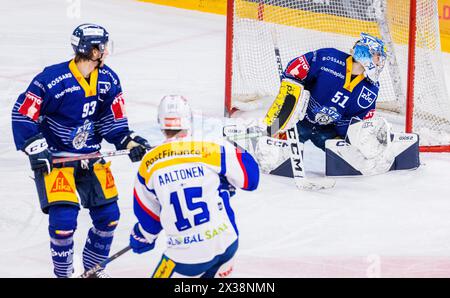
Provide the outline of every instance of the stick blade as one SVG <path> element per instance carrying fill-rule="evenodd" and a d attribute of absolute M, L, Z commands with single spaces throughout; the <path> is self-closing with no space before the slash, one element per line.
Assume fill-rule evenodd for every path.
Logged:
<path fill-rule="evenodd" d="M 315 191 L 325 189 L 329 189 L 334 187 L 336 183 L 337 182 L 333 179 L 324 177 L 318 178 L 293 177 L 296 185 L 298 189 L 310 191 Z"/>

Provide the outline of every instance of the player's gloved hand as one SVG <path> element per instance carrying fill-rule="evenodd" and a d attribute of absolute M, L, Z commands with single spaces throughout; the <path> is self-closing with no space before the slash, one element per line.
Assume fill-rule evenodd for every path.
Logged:
<path fill-rule="evenodd" d="M 155 245 L 155 241 L 149 242 L 149 240 L 145 237 L 141 231 L 139 224 L 140 223 L 136 223 L 133 228 L 130 235 L 130 246 L 132 249 L 134 253 L 140 254 L 149 251 L 153 249 Z"/>
<path fill-rule="evenodd" d="M 45 139 L 41 133 L 35 136 L 26 140 L 23 150 L 28 156 L 30 161 L 31 167 L 32 170 L 41 174 L 50 173 L 52 169 L 52 153 L 48 149 L 48 145 Z"/>
<path fill-rule="evenodd" d="M 141 160 L 146 153 L 146 152 L 152 148 L 146 139 L 142 138 L 132 131 L 128 134 L 128 135 L 121 140 L 116 146 L 117 150 L 122 150 L 126 149 L 130 150 L 129 156 L 132 162 L 137 162 Z"/>
<path fill-rule="evenodd" d="M 220 177 L 221 187 L 223 189 L 228 191 L 229 192 L 229 196 L 230 198 L 236 194 L 236 190 L 235 186 L 234 186 L 230 183 L 229 182 L 226 177 L 221 175 Z"/>
<path fill-rule="evenodd" d="M 228 191 L 229 189 L 230 197 L 231 197 L 235 195 L 236 193 L 236 187 L 230 184 L 229 183 Z"/>

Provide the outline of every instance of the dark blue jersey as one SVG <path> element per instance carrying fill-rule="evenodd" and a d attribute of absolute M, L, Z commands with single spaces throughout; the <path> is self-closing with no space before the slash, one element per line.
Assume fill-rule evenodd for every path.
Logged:
<path fill-rule="evenodd" d="M 295 79 L 301 82 L 311 94 L 306 116 L 307 120 L 315 125 L 334 125 L 337 135 L 345 137 L 350 121 L 353 117 L 364 118 L 374 109 L 379 90 L 379 84 L 375 83 L 368 79 L 363 74 L 356 76 L 352 76 L 351 73 L 353 62 L 352 56 L 348 54 L 333 48 L 326 48 L 304 54 L 292 60 L 287 66 L 284 73 L 284 77 Z"/>
<path fill-rule="evenodd" d="M 117 143 L 129 132 L 128 123 L 125 112 L 121 86 L 118 76 L 107 66 L 96 69 L 91 73 L 89 80 L 84 79 L 73 60 L 47 67 L 35 77 L 25 92 L 19 96 L 12 110 L 12 126 L 15 143 L 18 150 L 22 150 L 26 139 L 42 133 L 49 145 L 50 149 L 54 152 L 88 153 L 97 151 L 101 148 L 100 144 L 103 139 L 113 144 Z"/>

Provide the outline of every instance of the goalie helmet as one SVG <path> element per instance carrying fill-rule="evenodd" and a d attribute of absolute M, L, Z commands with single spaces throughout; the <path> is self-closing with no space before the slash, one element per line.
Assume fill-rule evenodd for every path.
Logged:
<path fill-rule="evenodd" d="M 355 44 L 351 52 L 352 55 L 355 61 L 361 63 L 365 70 L 365 76 L 369 78 L 372 82 L 378 82 L 379 76 L 384 67 L 385 62 L 387 56 L 383 40 L 365 33 L 361 33 L 361 38 Z"/>
<path fill-rule="evenodd" d="M 108 43 L 109 39 L 109 34 L 106 29 L 101 26 L 93 24 L 83 24 L 76 27 L 71 37 L 71 44 L 75 54 L 89 55 L 89 54 L 94 47 L 98 48 L 103 55 Z"/>
<path fill-rule="evenodd" d="M 167 95 L 162 98 L 159 105 L 158 110 L 158 121 L 161 130 L 191 130 L 192 126 L 192 112 L 186 98 L 182 96 L 178 95 Z"/>

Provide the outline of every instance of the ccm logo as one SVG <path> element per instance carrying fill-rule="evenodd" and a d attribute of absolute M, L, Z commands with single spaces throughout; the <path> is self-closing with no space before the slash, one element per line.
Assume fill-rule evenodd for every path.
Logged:
<path fill-rule="evenodd" d="M 38 153 L 42 151 L 48 147 L 47 143 L 46 142 L 42 142 L 42 143 L 37 144 L 31 147 L 30 149 L 30 153 L 32 154 L 36 152 L 38 152 Z"/>
<path fill-rule="evenodd" d="M 283 147 L 287 147 L 288 145 L 287 143 L 283 141 L 279 141 L 272 139 L 267 139 L 267 144 L 270 145 L 283 148 Z"/>

